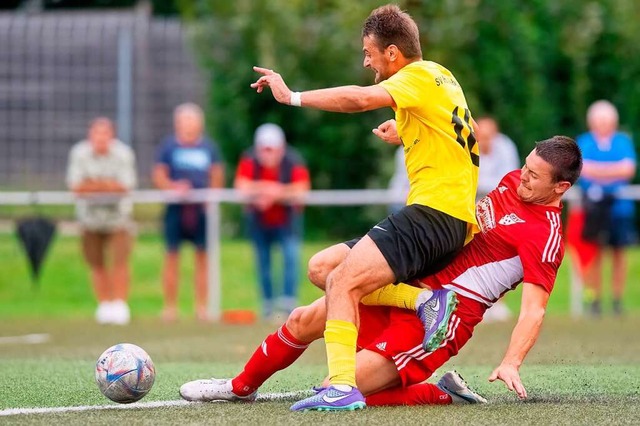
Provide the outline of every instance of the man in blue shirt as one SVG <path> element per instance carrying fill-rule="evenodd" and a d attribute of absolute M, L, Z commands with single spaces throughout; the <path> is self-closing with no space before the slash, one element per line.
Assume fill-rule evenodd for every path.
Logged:
<path fill-rule="evenodd" d="M 178 106 L 174 112 L 174 123 L 175 133 L 166 137 L 159 148 L 153 172 L 153 183 L 160 189 L 172 191 L 185 196 L 191 189 L 222 188 L 224 183 L 224 171 L 220 154 L 216 145 L 204 135 L 204 113 L 198 105 L 187 103 Z M 195 303 L 197 319 L 204 321 L 208 320 L 206 307 L 207 299 L 206 215 L 204 204 L 183 204 L 168 204 L 164 216 L 164 235 L 167 249 L 163 274 L 163 283 L 165 299 L 165 305 L 162 316 L 165 321 L 173 321 L 177 319 L 177 307 L 179 247 L 183 240 L 192 242 L 196 248 L 195 261 Z"/>
<path fill-rule="evenodd" d="M 613 308 L 614 314 L 618 315 L 622 314 L 622 299 L 627 272 L 624 248 L 636 241 L 636 231 L 634 223 L 635 208 L 632 200 L 620 198 L 620 190 L 629 184 L 636 172 L 636 155 L 630 137 L 617 131 L 618 125 L 618 113 L 614 105 L 607 101 L 601 99 L 590 106 L 587 113 L 587 124 L 590 131 L 579 136 L 577 142 L 582 151 L 584 163 L 579 183 L 584 194 L 583 201 L 585 212 L 585 226 L 583 230 L 583 238 L 605 247 L 610 247 L 612 255 L 612 274 Z M 590 304 L 590 313 L 598 317 L 601 313 L 602 253 L 598 253 L 587 276 L 587 300 Z"/>

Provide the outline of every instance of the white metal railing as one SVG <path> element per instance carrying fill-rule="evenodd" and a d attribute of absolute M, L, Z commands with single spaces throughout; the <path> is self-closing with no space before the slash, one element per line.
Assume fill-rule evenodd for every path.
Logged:
<path fill-rule="evenodd" d="M 196 202 L 206 203 L 207 227 L 208 283 L 209 288 L 208 310 L 212 318 L 217 321 L 221 318 L 220 240 L 221 236 L 220 227 L 220 203 L 227 203 L 244 204 L 248 200 L 232 189 L 200 189 L 191 191 L 185 196 L 173 191 L 145 190 L 131 191 L 126 198 L 137 204 L 156 204 Z M 310 191 L 304 199 L 304 205 L 383 205 L 404 202 L 404 197 L 400 194 L 387 190 L 373 190 L 318 190 Z M 62 191 L 35 191 L 33 192 L 0 192 L 0 205 L 74 205 L 78 199 L 72 192 Z M 116 194 L 103 194 L 82 198 L 89 200 L 93 203 L 110 203 L 118 200 L 123 196 Z"/>
<path fill-rule="evenodd" d="M 367 205 L 400 203 L 404 202 L 403 194 L 397 194 L 392 191 L 384 189 L 371 189 L 367 190 L 313 190 L 308 192 L 304 199 L 304 205 Z M 200 189 L 192 190 L 186 195 L 181 195 L 174 191 L 150 190 L 139 190 L 128 193 L 127 197 L 137 204 L 189 202 L 246 203 L 246 200 L 236 191 L 232 189 Z M 0 192 L 0 205 L 29 205 L 33 204 L 48 205 L 63 205 L 74 204 L 79 198 L 71 192 L 65 191 L 34 191 L 32 192 Z M 83 197 L 97 203 L 110 203 L 123 197 L 117 193 Z"/>
<path fill-rule="evenodd" d="M 190 191 L 186 196 L 173 191 L 145 190 L 131 191 L 126 197 L 136 204 L 143 204 L 199 202 L 207 204 L 207 253 L 209 265 L 208 272 L 209 299 L 208 304 L 209 313 L 214 320 L 219 320 L 221 316 L 220 243 L 220 203 L 244 204 L 248 200 L 232 189 L 202 189 Z M 314 190 L 309 192 L 304 199 L 304 205 L 332 205 L 336 206 L 359 205 L 380 205 L 399 204 L 405 201 L 403 194 L 385 189 L 370 189 L 368 190 Z M 74 205 L 78 199 L 73 193 L 65 191 L 35 191 L 33 192 L 0 192 L 0 205 Z M 581 278 L 572 265 L 570 306 L 571 314 L 578 317 L 582 314 L 582 285 Z M 632 185 L 621 191 L 620 197 L 640 201 L 640 185 Z M 108 203 L 120 199 L 122 195 L 104 194 L 85 198 L 97 203 Z M 580 200 L 580 190 L 573 188 L 566 194 L 565 199 L 569 204 Z"/>

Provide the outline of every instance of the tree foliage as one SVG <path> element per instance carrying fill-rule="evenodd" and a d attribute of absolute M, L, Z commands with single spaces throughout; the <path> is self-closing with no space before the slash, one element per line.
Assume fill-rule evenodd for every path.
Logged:
<path fill-rule="evenodd" d="M 411 0 L 397 2 L 415 18 L 420 28 L 424 57 L 442 64 L 451 70 L 463 86 L 473 115 L 490 114 L 497 118 L 503 130 L 515 140 L 523 158 L 536 141 L 555 134 L 575 135 L 584 130 L 584 117 L 587 106 L 596 99 L 607 98 L 619 107 L 622 127 L 633 134 L 637 130 L 640 86 L 640 42 L 636 24 L 640 19 L 640 4 L 635 0 L 588 1 L 582 0 L 532 0 L 525 2 L 494 0 Z M 277 70 L 293 90 L 304 90 L 348 84 L 372 85 L 373 73 L 362 68 L 360 31 L 362 23 L 372 9 L 382 4 L 374 1 L 294 0 L 178 0 L 183 17 L 189 22 L 197 54 L 210 79 L 209 120 L 212 132 L 221 144 L 231 170 L 241 151 L 251 144 L 253 131 L 259 124 L 268 121 L 279 123 L 284 129 L 290 142 L 302 152 L 311 169 L 314 189 L 384 187 L 392 167 L 393 149 L 371 136 L 371 128 L 393 115 L 391 110 L 349 115 L 294 108 L 277 104 L 269 94 L 257 95 L 248 86 L 258 76 L 251 70 L 254 64 Z M 312 212 L 308 222 L 318 230 L 360 232 L 384 214 L 378 210 L 371 218 L 371 209 L 354 209 L 344 213 L 344 217 L 336 220 L 335 213 Z"/>
<path fill-rule="evenodd" d="M 426 56 L 448 66 L 463 84 L 474 115 L 495 114 L 504 131 L 518 143 L 521 155 L 525 157 L 535 141 L 556 134 L 576 135 L 584 130 L 585 112 L 590 103 L 598 99 L 609 99 L 619 107 L 622 128 L 634 134 L 638 124 L 636 119 L 640 103 L 636 100 L 640 82 L 637 78 L 640 65 L 638 53 L 640 37 L 634 28 L 640 17 L 640 4 L 633 0 L 587 1 L 582 0 L 510 2 L 495 0 L 451 0 L 438 2 L 412 2 L 412 7 L 423 12 L 419 19 L 421 28 L 429 43 L 425 48 Z"/>

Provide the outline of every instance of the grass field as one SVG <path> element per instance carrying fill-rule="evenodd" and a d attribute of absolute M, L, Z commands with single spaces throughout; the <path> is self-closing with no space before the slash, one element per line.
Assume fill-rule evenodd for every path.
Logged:
<path fill-rule="evenodd" d="M 25 316 L 46 318 L 57 317 L 88 317 L 95 311 L 95 300 L 89 282 L 88 270 L 82 258 L 77 238 L 65 236 L 55 238 L 43 267 L 39 287 L 31 285 L 26 259 L 14 236 L 9 234 L 0 234 L 0 257 L 4 268 L 11 274 L 0 274 L 0 318 L 21 318 Z M 148 316 L 159 315 L 162 305 L 161 274 L 163 254 L 163 243 L 156 235 L 144 235 L 137 238 L 132 256 L 132 281 L 130 302 L 133 316 Z M 226 240 L 221 255 L 224 309 L 257 309 L 259 298 L 251 246 L 244 240 Z M 193 249 L 186 245 L 181 258 L 180 299 L 181 310 L 185 318 L 193 313 Z M 318 297 L 321 292 L 307 283 L 300 285 L 300 298 L 304 301 L 311 301 Z M 305 261 L 315 252 L 324 247 L 327 242 L 305 244 L 303 256 Z M 273 264 L 279 267 L 278 256 Z"/>
<path fill-rule="evenodd" d="M 219 324 L 203 325 L 194 321 L 191 314 L 191 252 L 185 255 L 181 300 L 183 319 L 176 324 L 162 325 L 157 319 L 161 306 L 160 282 L 161 244 L 156 237 L 142 237 L 138 240 L 133 261 L 134 281 L 131 300 L 134 321 L 127 327 L 100 327 L 92 319 L 95 306 L 75 238 L 63 237 L 57 239 L 44 269 L 39 290 L 31 289 L 24 260 L 11 235 L 0 236 L 0 251 L 4 272 L 0 277 L 0 337 L 45 333 L 49 338 L 48 342 L 32 345 L 0 339 L 0 424 L 112 424 L 119 422 L 138 424 L 294 424 L 317 422 L 329 424 L 523 424 L 638 424 L 640 417 L 640 342 L 637 336 L 640 325 L 640 299 L 638 286 L 629 285 L 628 315 L 621 319 L 573 320 L 568 317 L 568 274 L 565 268 L 561 272 L 541 337 L 521 372 L 531 398 L 521 403 L 500 383 L 489 384 L 486 379 L 501 358 L 508 341 L 513 322 L 480 325 L 474 338 L 444 369 L 456 368 L 490 403 L 485 406 L 414 407 L 379 408 L 353 413 L 291 413 L 288 408 L 296 398 L 282 394 L 293 391 L 305 392 L 320 381 L 327 371 L 322 343 L 313 344 L 295 366 L 276 375 L 261 389 L 270 399 L 251 404 L 184 404 L 177 402 L 125 410 L 89 410 L 78 412 L 55 412 L 6 416 L 7 410 L 19 408 L 93 406 L 113 405 L 99 393 L 93 378 L 95 360 L 105 348 L 119 342 L 134 342 L 149 352 L 157 367 L 156 385 L 142 403 L 178 401 L 177 388 L 185 381 L 201 377 L 227 377 L 236 374 L 253 350 L 275 326 L 268 324 L 258 324 L 250 327 Z M 224 308 L 256 308 L 257 300 L 250 247 L 243 241 L 224 241 L 222 255 Z M 315 298 L 318 292 L 305 282 L 301 297 L 304 302 Z M 305 258 L 328 243 L 305 244 Z M 631 277 L 638 276 L 640 253 L 634 251 Z M 514 309 L 518 303 L 517 294 L 507 301 Z"/>
<path fill-rule="evenodd" d="M 0 257 L 4 271 L 11 271 L 0 275 L 0 319 L 23 318 L 88 318 L 95 311 L 95 301 L 88 279 L 88 271 L 82 259 L 77 238 L 62 235 L 55 238 L 43 267 L 39 287 L 31 284 L 26 259 L 13 234 L 0 234 Z M 161 275 L 163 248 L 162 241 L 155 235 L 142 235 L 137 238 L 132 257 L 132 281 L 130 302 L 133 316 L 147 317 L 159 315 L 162 306 Z M 221 254 L 222 298 L 222 309 L 258 309 L 259 301 L 252 249 L 245 240 L 224 240 Z M 193 314 L 193 253 L 188 246 L 184 248 L 181 265 L 180 305 L 184 319 Z M 566 314 L 569 310 L 569 263 L 568 255 L 559 273 L 555 289 L 549 307 L 549 314 Z M 640 249 L 632 249 L 629 258 L 630 269 L 625 304 L 628 311 L 640 313 L 640 286 L 635 285 L 635 277 L 640 276 Z M 322 294 L 305 280 L 306 268 L 301 268 L 300 302 L 306 304 Z M 303 265 L 315 252 L 335 242 L 306 242 L 303 248 Z M 506 301 L 513 309 L 517 309 L 519 302 L 519 291 L 508 293 Z M 609 300 L 605 299 L 605 311 L 609 306 Z M 273 264 L 278 265 L 278 257 Z"/>
<path fill-rule="evenodd" d="M 521 372 L 531 399 L 521 403 L 500 384 L 489 384 L 485 379 L 500 359 L 508 339 L 511 323 L 482 325 L 474 338 L 458 357 L 445 367 L 458 369 L 475 388 L 490 400 L 487 406 L 467 406 L 395 408 L 378 408 L 356 413 L 289 413 L 288 408 L 294 399 L 243 404 L 218 403 L 129 410 L 71 412 L 0 417 L 0 424 L 46 424 L 63 422 L 73 424 L 129 422 L 135 424 L 284 424 L 301 424 L 316 421 L 331 424 L 350 422 L 357 424 L 445 423 L 450 424 L 637 424 L 640 414 L 640 366 L 638 362 L 640 347 L 637 331 L 640 320 L 636 317 L 620 321 L 610 320 L 575 322 L 557 315 L 548 319 L 542 337 Z M 155 386 L 143 402 L 178 400 L 177 390 L 181 383 L 199 377 L 227 377 L 238 372 L 243 362 L 273 327 L 262 325 L 251 327 L 218 325 L 205 326 L 189 321 L 169 326 L 159 326 L 154 319 L 135 320 L 130 326 L 122 328 L 101 327 L 80 319 L 60 319 L 44 322 L 31 320 L 4 322 L 0 325 L 0 335 L 21 335 L 35 332 L 51 334 L 50 342 L 39 345 L 3 345 L 0 349 L 0 411 L 21 407 L 55 407 L 110 404 L 99 392 L 93 380 L 93 369 L 96 357 L 109 345 L 124 341 L 137 343 L 148 351 L 156 363 L 157 377 Z M 315 343 L 297 364 L 273 377 L 262 389 L 266 394 L 307 390 L 320 381 L 326 370 L 322 343 Z"/>

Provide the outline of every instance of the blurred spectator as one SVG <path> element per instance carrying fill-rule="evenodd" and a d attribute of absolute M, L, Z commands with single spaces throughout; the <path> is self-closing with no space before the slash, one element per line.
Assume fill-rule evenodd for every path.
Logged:
<path fill-rule="evenodd" d="M 67 173 L 67 185 L 79 198 L 76 207 L 76 214 L 82 230 L 82 249 L 84 257 L 91 270 L 91 276 L 98 303 L 98 307 L 95 316 L 98 323 L 124 325 L 130 321 L 130 312 L 127 302 L 130 277 L 129 260 L 132 244 L 131 202 L 121 196 L 109 203 L 91 203 L 85 198 L 101 193 L 124 194 L 136 186 L 135 156 L 131 148 L 115 138 L 114 124 L 108 119 L 101 117 L 93 120 L 89 126 L 87 139 L 79 142 L 70 150 Z M 112 259 L 110 268 L 106 259 L 109 254 Z"/>
<path fill-rule="evenodd" d="M 273 286 L 271 249 L 274 244 L 280 245 L 283 257 L 283 291 L 277 307 L 289 314 L 296 306 L 299 277 L 302 199 L 310 187 L 309 173 L 302 159 L 294 149 L 287 146 L 284 133 L 280 127 L 274 124 L 268 123 L 260 126 L 255 131 L 253 147 L 244 153 L 237 168 L 234 187 L 249 199 L 246 214 L 248 230 L 253 243 L 258 265 L 259 280 L 262 292 L 262 313 L 265 318 L 270 317 L 274 312 L 275 295 Z"/>
<path fill-rule="evenodd" d="M 174 192 L 180 196 L 187 196 L 192 189 L 221 188 L 224 183 L 224 169 L 217 145 L 204 135 L 204 113 L 198 105 L 190 103 L 178 105 L 174 112 L 174 134 L 167 136 L 160 145 L 153 171 L 153 181 L 157 188 Z M 206 217 L 205 204 L 188 204 L 167 204 L 164 216 L 164 235 L 166 246 L 165 264 L 163 274 L 163 282 L 165 301 L 162 317 L 167 322 L 175 321 L 178 315 L 177 304 L 179 264 L 179 247 L 183 241 L 189 241 L 195 245 L 195 305 L 196 317 L 202 321 L 208 321 L 207 306 L 208 289 L 207 284 L 206 228 Z"/>
<path fill-rule="evenodd" d="M 632 140 L 626 135 L 617 131 L 619 118 L 615 106 L 608 101 L 600 100 L 592 104 L 587 111 L 587 124 L 589 131 L 579 136 L 577 141 L 583 153 L 584 165 L 579 183 L 584 195 L 583 202 L 585 221 L 582 236 L 585 240 L 597 243 L 603 248 L 610 248 L 612 256 L 612 275 L 613 311 L 617 316 L 623 313 L 622 300 L 627 273 L 627 266 L 625 258 L 625 247 L 635 242 L 636 236 L 634 221 L 634 201 L 620 198 L 619 191 L 628 185 L 636 172 L 636 156 Z M 602 277 L 602 250 L 599 250 L 586 275 L 586 288 L 585 299 L 589 305 L 590 313 L 596 316 L 601 315 Z"/>
<path fill-rule="evenodd" d="M 476 200 L 478 200 L 497 187 L 502 178 L 509 172 L 520 168 L 520 161 L 515 143 L 507 136 L 500 132 L 498 124 L 492 117 L 484 116 L 477 120 L 476 136 L 479 144 L 480 158 L 480 166 L 478 180 L 478 188 Z M 511 317 L 511 313 L 504 301 L 500 300 L 484 313 L 484 322 L 499 321 L 505 321 Z"/>
<path fill-rule="evenodd" d="M 512 140 L 507 136 L 500 132 L 497 122 L 492 117 L 487 116 L 478 118 L 476 134 L 479 145 L 480 155 L 481 160 L 478 179 L 478 192 L 477 197 L 481 198 L 495 188 L 503 177 L 510 171 L 520 168 L 520 161 L 516 146 Z"/>
<path fill-rule="evenodd" d="M 399 146 L 396 150 L 394 157 L 394 172 L 390 180 L 388 189 L 396 194 L 401 194 L 406 201 L 410 188 L 409 181 L 407 174 L 407 170 L 405 165 L 404 148 L 403 146 Z M 393 204 L 389 206 L 390 213 L 394 213 L 400 210 L 407 203 L 401 203 Z"/>

